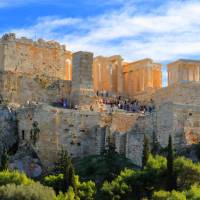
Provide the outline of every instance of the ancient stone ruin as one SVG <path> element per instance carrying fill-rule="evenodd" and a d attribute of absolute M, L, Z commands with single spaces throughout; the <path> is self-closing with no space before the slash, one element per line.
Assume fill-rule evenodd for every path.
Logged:
<path fill-rule="evenodd" d="M 10 148 L 18 143 L 18 147 L 12 161 L 11 166 L 23 170 L 28 170 L 33 177 L 42 171 L 40 166 L 46 169 L 50 168 L 56 160 L 61 149 L 66 149 L 72 157 L 82 157 L 94 154 L 100 154 L 106 147 L 108 137 L 112 137 L 117 151 L 130 159 L 136 164 L 141 165 L 141 159 L 144 135 L 148 137 L 151 145 L 155 138 L 163 148 L 167 145 L 169 135 L 172 135 L 175 149 L 181 149 L 200 141 L 200 84 L 199 79 L 200 61 L 182 59 L 168 65 L 168 87 L 162 88 L 162 65 L 149 58 L 129 63 L 125 62 L 121 56 L 117 55 L 109 57 L 98 56 L 93 58 L 93 54 L 89 52 L 81 52 L 72 53 L 64 46 L 54 41 L 47 42 L 41 39 L 34 41 L 23 37 L 19 39 L 13 34 L 5 34 L 0 40 L 0 93 L 1 131 L 0 138 L 1 144 L 0 148 L 5 147 Z M 24 164 L 22 158 L 30 160 L 28 166 Z M 34 165 L 37 170 L 32 172 L 30 168 Z M 35 156 L 29 159 L 33 152 Z"/>

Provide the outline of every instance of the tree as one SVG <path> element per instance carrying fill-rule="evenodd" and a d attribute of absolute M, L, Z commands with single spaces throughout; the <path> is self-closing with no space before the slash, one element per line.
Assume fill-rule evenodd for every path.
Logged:
<path fill-rule="evenodd" d="M 53 187 L 57 194 L 59 194 L 58 197 L 59 200 L 68 200 L 75 199 L 75 194 L 74 189 L 70 186 L 66 194 L 65 190 L 63 189 L 64 175 L 62 174 L 57 174 L 59 175 L 54 175 L 46 176 L 43 181 L 44 186 Z M 80 200 L 93 200 L 96 193 L 96 188 L 95 183 L 91 181 L 83 182 L 80 181 L 78 176 L 76 174 L 75 178 L 76 186 L 77 184 L 78 195 L 76 195 L 76 199 L 80 198 Z M 70 197 L 71 196 L 73 197 Z"/>
<path fill-rule="evenodd" d="M 7 170 L 9 166 L 9 157 L 6 150 L 5 149 L 1 157 L 1 170 Z"/>
<path fill-rule="evenodd" d="M 161 190 L 162 191 L 155 192 L 153 198 L 153 200 L 186 200 L 186 196 L 183 192 L 179 192 L 174 190 L 171 192 L 169 192 Z"/>
<path fill-rule="evenodd" d="M 76 195 L 77 193 L 77 189 L 75 180 L 75 176 L 74 169 L 71 159 L 68 154 L 67 151 L 62 150 L 61 153 L 58 163 L 56 163 L 56 171 L 64 175 L 63 184 L 64 191 L 67 192 L 70 186 L 72 187 Z"/>
<path fill-rule="evenodd" d="M 200 185 L 200 163 L 193 163 L 192 160 L 183 157 L 179 157 L 175 159 L 174 164 L 174 173 L 176 174 L 177 180 L 177 189 L 180 190 L 188 190 L 191 186 L 192 185 L 196 184 Z"/>
<path fill-rule="evenodd" d="M 169 191 L 173 191 L 171 190 L 176 189 L 176 176 L 174 172 L 174 154 L 172 140 L 171 134 L 169 137 L 167 151 L 167 188 Z"/>
<path fill-rule="evenodd" d="M 144 168 L 145 167 L 148 160 L 149 154 L 150 154 L 149 150 L 149 146 L 148 137 L 147 139 L 146 135 L 144 135 L 143 148 L 142 163 L 142 167 Z"/>

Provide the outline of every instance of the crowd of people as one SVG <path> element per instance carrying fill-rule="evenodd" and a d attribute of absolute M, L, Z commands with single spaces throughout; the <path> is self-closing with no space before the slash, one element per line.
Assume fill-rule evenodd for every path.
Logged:
<path fill-rule="evenodd" d="M 115 97 L 105 92 L 103 93 L 97 93 L 97 104 L 90 105 L 90 109 L 91 111 L 98 110 L 97 105 L 104 106 L 105 108 L 105 110 L 114 111 L 119 110 L 123 110 L 128 112 L 139 113 L 139 112 L 144 113 L 151 113 L 155 110 L 155 106 L 153 101 L 152 99 L 149 101 L 140 101 L 136 99 L 129 99 L 121 96 Z M 78 106 L 74 105 L 76 106 L 72 107 L 68 100 L 64 98 L 62 98 L 57 102 L 53 103 L 53 106 L 60 107 L 68 109 L 78 109 Z"/>
<path fill-rule="evenodd" d="M 148 102 L 143 101 L 139 101 L 136 99 L 130 100 L 132 99 L 122 99 L 122 97 L 114 97 L 116 98 L 110 97 L 103 97 L 99 99 L 99 103 L 108 106 L 109 109 L 114 110 L 118 109 L 123 110 L 128 112 L 139 113 L 137 112 L 148 113 L 146 112 L 151 113 L 155 110 L 155 106 L 153 101 L 152 99 Z"/>

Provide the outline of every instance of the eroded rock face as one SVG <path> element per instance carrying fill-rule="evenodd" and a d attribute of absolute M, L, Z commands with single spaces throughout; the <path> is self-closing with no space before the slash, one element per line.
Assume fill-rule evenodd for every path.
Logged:
<path fill-rule="evenodd" d="M 25 172 L 27 175 L 28 176 L 32 178 L 37 178 L 41 176 L 43 171 L 42 165 L 41 162 L 37 156 L 36 152 L 34 150 L 31 146 L 32 145 L 25 144 L 21 144 L 18 149 L 18 150 L 15 155 L 14 155 L 10 158 L 10 162 L 9 167 L 14 170 L 16 169 L 20 171 L 21 172 Z"/>
<path fill-rule="evenodd" d="M 13 153 L 17 150 L 18 138 L 18 130 L 16 116 L 14 111 L 6 106 L 2 105 L 0 105 L 0 158 L 1 156 L 3 151 L 6 150 L 12 153 Z"/>

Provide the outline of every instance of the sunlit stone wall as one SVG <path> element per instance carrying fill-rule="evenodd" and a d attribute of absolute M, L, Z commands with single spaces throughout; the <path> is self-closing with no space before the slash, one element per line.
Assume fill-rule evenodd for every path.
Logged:
<path fill-rule="evenodd" d="M 123 74 L 122 65 L 122 60 L 121 56 L 115 55 L 116 56 L 107 57 L 99 56 L 94 59 L 93 70 L 94 86 L 94 90 L 97 91 L 106 91 L 112 94 L 121 94 L 123 91 L 123 81 L 122 72 Z"/>
<path fill-rule="evenodd" d="M 22 73 L 34 76 L 46 75 L 47 76 L 54 77 L 58 79 L 66 80 L 70 80 L 71 76 L 71 72 L 70 70 L 67 72 L 68 65 L 71 66 L 71 56 L 70 52 L 66 50 L 64 45 L 60 45 L 58 42 L 52 41 L 47 42 L 41 39 L 34 41 L 30 39 L 23 37 L 19 39 L 14 36 L 16 35 L 11 33 L 9 34 L 4 34 L 0 40 L 0 70 L 8 71 L 18 73 Z"/>
<path fill-rule="evenodd" d="M 124 87 L 124 91 L 125 95 L 132 97 L 139 94 L 140 93 L 146 91 L 149 89 L 158 89 L 162 87 L 162 65 L 157 63 L 155 63 L 150 59 L 143 59 L 145 60 L 141 60 L 134 62 L 130 63 L 126 63 L 124 66 L 123 73 Z"/>
<path fill-rule="evenodd" d="M 171 85 L 176 83 L 180 83 L 192 81 L 200 81 L 200 61 L 198 60 L 191 60 L 181 59 L 179 60 L 178 60 L 169 64 L 168 65 L 168 85 Z"/>

